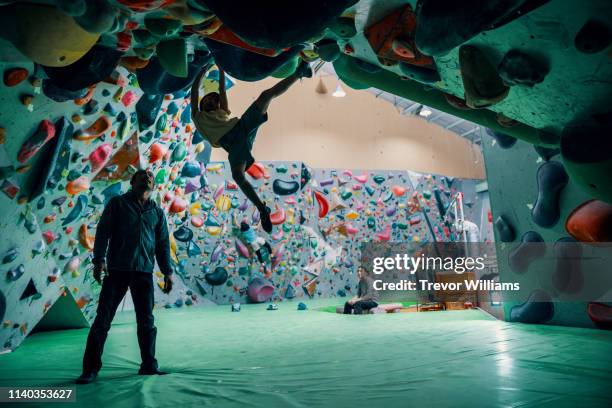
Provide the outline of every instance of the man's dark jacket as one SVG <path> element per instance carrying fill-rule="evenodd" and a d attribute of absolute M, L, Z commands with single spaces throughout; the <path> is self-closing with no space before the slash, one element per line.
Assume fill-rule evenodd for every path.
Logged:
<path fill-rule="evenodd" d="M 150 198 L 145 204 L 141 204 L 132 190 L 126 193 L 112 198 L 107 204 L 103 212 L 97 227 L 95 241 L 93 262 L 95 263 L 106 260 L 108 270 L 121 270 L 138 271 L 152 273 L 156 259 L 162 274 L 167 275 L 172 274 L 173 270 L 170 255 L 169 235 L 164 211 Z"/>

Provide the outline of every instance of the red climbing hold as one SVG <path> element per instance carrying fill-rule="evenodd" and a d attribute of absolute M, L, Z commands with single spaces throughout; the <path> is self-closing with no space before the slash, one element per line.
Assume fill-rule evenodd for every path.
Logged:
<path fill-rule="evenodd" d="M 319 218 L 322 218 L 326 216 L 329 211 L 329 204 L 327 200 L 323 194 L 317 191 L 313 191 L 317 202 L 319 206 Z"/>
<path fill-rule="evenodd" d="M 256 162 L 248 168 L 246 172 L 252 177 L 255 179 L 259 179 L 266 176 L 266 173 L 265 168 L 262 163 Z"/>
<path fill-rule="evenodd" d="M 602 303 L 594 302 L 590 302 L 587 307 L 587 310 L 589 317 L 598 328 L 612 330 L 612 306 Z"/>
<path fill-rule="evenodd" d="M 53 123 L 48 120 L 42 120 L 40 123 L 36 132 L 22 145 L 18 154 L 18 160 L 20 163 L 24 163 L 30 159 L 50 140 L 55 136 L 55 128 Z"/>
<path fill-rule="evenodd" d="M 22 82 L 28 77 L 29 73 L 26 69 L 22 68 L 12 68 L 4 71 L 4 84 L 8 87 L 12 87 L 17 85 Z"/>
<path fill-rule="evenodd" d="M 96 172 L 102 168 L 108 160 L 111 154 L 113 149 L 111 143 L 106 143 L 101 145 L 94 150 L 89 156 L 89 160 L 92 166 L 92 172 Z"/>

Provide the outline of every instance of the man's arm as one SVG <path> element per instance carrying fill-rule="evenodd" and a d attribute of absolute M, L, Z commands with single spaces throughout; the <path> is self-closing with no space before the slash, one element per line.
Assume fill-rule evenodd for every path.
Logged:
<path fill-rule="evenodd" d="M 112 219 L 114 219 L 116 202 L 116 198 L 110 200 L 104 209 L 96 229 L 92 263 L 97 264 L 104 263 L 106 259 L 106 253 L 108 248 L 108 244 L 111 237 L 113 223 L 117 221 Z"/>
<path fill-rule="evenodd" d="M 229 109 L 225 83 L 226 81 L 225 76 L 225 72 L 219 68 L 219 85 L 220 105 L 221 109 L 223 109 L 228 115 L 232 113 L 230 111 Z"/>
<path fill-rule="evenodd" d="M 160 214 L 158 223 L 156 227 L 156 241 L 155 254 L 158 265 L 163 275 L 171 275 L 173 271 L 172 263 L 170 253 L 170 248 L 169 235 L 166 218 L 164 212 L 158 208 L 159 214 Z"/>
<path fill-rule="evenodd" d="M 200 112 L 199 107 L 199 91 L 201 80 L 207 70 L 207 66 L 204 66 L 196 76 L 193 82 L 190 93 L 191 93 L 191 114 L 192 118 L 198 113 Z"/>

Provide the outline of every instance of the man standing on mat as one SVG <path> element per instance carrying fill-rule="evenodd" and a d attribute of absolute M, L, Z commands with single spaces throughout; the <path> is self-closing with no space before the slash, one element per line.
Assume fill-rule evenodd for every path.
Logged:
<path fill-rule="evenodd" d="M 359 284 L 358 282 L 358 293 L 356 297 L 354 297 L 345 303 L 344 308 L 344 314 L 351 314 L 354 310 L 354 314 L 363 314 L 364 310 L 369 310 L 378 306 L 378 300 L 379 298 L 378 291 L 374 289 L 373 280 L 368 274 L 364 267 L 360 266 L 358 269 Z"/>
<path fill-rule="evenodd" d="M 96 318 L 90 330 L 83 359 L 83 374 L 76 380 L 76 384 L 86 384 L 95 380 L 102 365 L 101 359 L 105 341 L 117 308 L 129 286 L 134 305 L 137 323 L 137 335 L 142 361 L 138 375 L 168 374 L 159 370 L 155 354 L 156 329 L 153 316 L 154 296 L 153 270 L 155 258 L 164 277 L 164 294 L 171 291 L 173 282 L 172 278 L 173 270 L 170 256 L 169 237 L 165 215 L 163 211 L 150 197 L 154 184 L 154 176 L 150 170 L 138 170 L 131 179 L 131 190 L 124 194 L 111 199 L 104 209 L 96 230 L 93 262 L 93 275 L 96 281 L 102 284 Z M 102 283 L 100 276 L 105 275 Z"/>
<path fill-rule="evenodd" d="M 271 210 L 259 197 L 253 187 L 245 176 L 245 172 L 255 161 L 251 153 L 258 128 L 268 119 L 267 110 L 272 99 L 284 93 L 299 79 L 305 77 L 312 77 L 312 70 L 306 62 L 302 62 L 293 74 L 282 80 L 271 88 L 264 91 L 251 105 L 240 118 L 236 117 L 229 118 L 230 112 L 226 93 L 224 72 L 219 68 L 219 92 L 209 92 L 199 101 L 199 94 L 200 83 L 207 70 L 203 68 L 195 79 L 191 89 L 191 105 L 192 119 L 197 129 L 210 143 L 214 147 L 221 147 L 229 153 L 228 158 L 234 180 L 246 196 L 256 207 L 259 211 L 261 224 L 264 230 L 269 233 L 273 230 L 270 218 Z"/>

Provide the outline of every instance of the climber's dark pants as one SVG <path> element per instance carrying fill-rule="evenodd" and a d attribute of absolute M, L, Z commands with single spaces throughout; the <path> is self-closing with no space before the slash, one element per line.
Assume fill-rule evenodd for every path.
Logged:
<path fill-rule="evenodd" d="M 153 310 L 154 302 L 154 290 L 152 273 L 133 271 L 122 271 L 112 270 L 104 277 L 100 294 L 96 317 L 88 335 L 87 343 L 83 359 L 83 372 L 98 372 L 102 366 L 101 359 L 106 338 L 116 311 L 120 303 L 124 297 L 129 286 L 134 305 L 137 323 L 137 335 L 142 359 L 141 370 L 158 369 L 158 364 L 155 358 L 155 343 L 157 330 L 154 324 Z"/>
<path fill-rule="evenodd" d="M 363 314 L 363 311 L 372 309 L 378 306 L 377 302 L 368 300 L 363 301 L 359 301 L 352 304 L 346 302 L 344 306 L 344 314 L 351 314 L 352 311 L 354 311 L 354 314 Z"/>
<path fill-rule="evenodd" d="M 265 260 L 263 256 L 262 249 L 263 248 L 259 248 L 256 252 L 256 255 L 258 259 L 261 264 L 265 264 Z M 271 256 L 272 254 L 272 249 L 269 243 L 267 242 L 266 241 L 263 245 L 263 247 L 267 250 L 269 255 Z"/>

